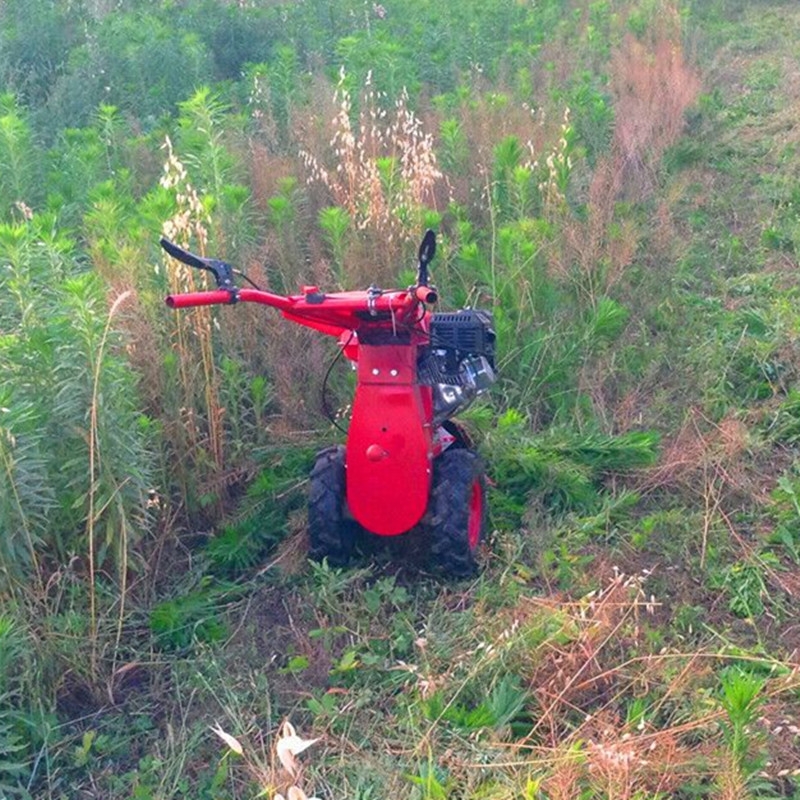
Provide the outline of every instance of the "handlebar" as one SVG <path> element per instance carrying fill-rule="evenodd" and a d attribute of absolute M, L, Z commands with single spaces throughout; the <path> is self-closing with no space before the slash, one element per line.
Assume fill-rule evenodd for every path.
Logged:
<path fill-rule="evenodd" d="M 420 321 L 418 310 L 420 305 L 437 303 L 438 297 L 436 289 L 427 285 L 427 267 L 435 251 L 435 234 L 428 230 L 419 252 L 419 269 L 417 285 L 405 290 L 382 290 L 372 286 L 369 290 L 323 294 L 314 286 L 302 287 L 302 294 L 285 296 L 257 289 L 239 288 L 233 282 L 234 269 L 228 263 L 214 259 L 208 259 L 189 252 L 163 237 L 160 242 L 164 250 L 171 256 L 185 264 L 212 272 L 217 284 L 216 290 L 168 295 L 166 305 L 173 309 L 215 305 L 229 305 L 241 302 L 252 302 L 278 308 L 287 319 L 332 335 L 366 328 L 394 330 L 397 324 L 412 324 L 416 326 Z"/>
<path fill-rule="evenodd" d="M 415 288 L 414 294 L 419 301 L 426 304 L 435 304 L 438 300 L 438 293 L 434 288 L 426 285 L 421 285 Z"/>
<path fill-rule="evenodd" d="M 318 316 L 352 314 L 367 319 L 371 316 L 393 314 L 404 317 L 420 302 L 427 302 L 414 291 L 395 290 L 387 292 L 376 298 L 369 298 L 366 292 L 342 292 L 325 295 L 307 293 L 299 295 L 283 296 L 260 290 L 240 289 L 235 292 L 227 290 L 216 290 L 168 295 L 165 300 L 167 306 L 174 309 L 213 305 L 231 305 L 240 302 L 251 302 L 277 308 L 282 311 L 311 314 Z M 428 298 L 436 294 L 425 287 Z"/>
<path fill-rule="evenodd" d="M 220 304 L 230 304 L 235 295 L 231 292 L 226 290 L 210 291 L 170 295 L 166 297 L 165 301 L 167 306 L 173 309 Z"/>
<path fill-rule="evenodd" d="M 254 302 L 278 308 L 282 310 L 290 310 L 294 305 L 293 298 L 274 294 L 258 290 L 242 289 L 235 291 L 222 289 L 200 292 L 173 294 L 166 296 L 165 301 L 167 306 L 174 309 L 213 305 L 231 305 L 240 302 Z"/>

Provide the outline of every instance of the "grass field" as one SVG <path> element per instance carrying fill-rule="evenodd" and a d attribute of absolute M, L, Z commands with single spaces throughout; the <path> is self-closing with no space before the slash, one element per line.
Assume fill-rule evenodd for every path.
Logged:
<path fill-rule="evenodd" d="M 359 136 L 342 156 L 355 113 L 381 108 L 350 85 L 301 70 L 284 49 L 284 94 L 272 71 L 251 130 L 244 114 L 209 94 L 183 105 L 167 146 L 109 111 L 47 151 L 58 168 L 46 193 L 0 181 L 8 197 L 38 198 L 4 211 L 0 251 L 8 275 L 0 307 L 0 519 L 9 528 L 0 552 L 0 797 L 165 799 L 666 800 L 800 798 L 800 5 L 776 0 L 541 4 L 547 40 L 530 44 L 531 69 L 474 71 L 470 87 L 450 87 L 435 54 L 416 63 L 388 34 L 353 35 L 335 52 L 388 67 L 374 81 L 391 96 L 406 70 L 420 77 L 412 97 L 392 104 L 398 127 L 383 132 L 413 165 L 412 178 L 398 178 L 399 153 L 369 162 L 368 148 L 387 144 Z M 333 351 L 277 321 L 246 314 L 162 319 L 160 296 L 187 276 L 166 273 L 153 249 L 168 218 L 188 242 L 207 238 L 246 260 L 248 270 L 278 289 L 314 279 L 354 284 L 407 263 L 423 223 L 441 230 L 440 255 L 433 269 L 453 306 L 474 296 L 493 307 L 504 371 L 493 398 L 464 415 L 484 454 L 492 483 L 490 531 L 478 578 L 444 581 L 430 572 L 417 550 L 400 540 L 377 545 L 347 570 L 308 562 L 305 525 L 305 478 L 316 448 L 333 438 L 312 400 Z M 341 161 L 378 176 L 383 206 L 337 181 L 332 141 Z M 27 134 L 0 105 L 0 153 Z M 55 453 L 62 476 L 48 489 L 46 455 Z M 348 378 L 334 374 L 332 391 L 344 405 Z M 139 519 L 133 492 L 154 487 Z M 49 427 L 34 431 L 37 409 L 47 406 Z M 368 34 L 384 17 L 363 6 Z"/>

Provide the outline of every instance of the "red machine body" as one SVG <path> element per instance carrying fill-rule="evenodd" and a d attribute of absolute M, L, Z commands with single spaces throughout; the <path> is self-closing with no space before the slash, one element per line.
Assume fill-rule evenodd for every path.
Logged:
<path fill-rule="evenodd" d="M 278 309 L 286 319 L 336 338 L 344 356 L 356 364 L 357 380 L 345 448 L 323 450 L 312 473 L 309 524 L 313 554 L 344 560 L 351 549 L 350 520 L 377 536 L 395 536 L 411 530 L 426 517 L 435 519 L 437 540 L 432 547 L 449 572 L 465 574 L 474 567 L 474 556 L 485 520 L 485 481 L 480 460 L 447 419 L 493 381 L 493 334 L 490 314 L 471 311 L 435 315 L 426 307 L 437 302 L 437 292 L 427 283 L 427 265 L 435 251 L 435 236 L 429 230 L 420 248 L 418 284 L 407 289 L 384 290 L 374 287 L 361 291 L 323 293 L 315 286 L 303 286 L 300 294 L 283 296 L 259 289 L 235 287 L 233 279 L 234 270 L 225 262 L 199 257 L 162 238 L 161 245 L 171 255 L 186 264 L 213 272 L 218 289 L 167 296 L 167 306 L 176 309 L 219 304 L 256 303 Z M 439 458 L 455 442 L 463 453 Z M 438 330 L 434 334 L 432 325 L 442 316 Z"/>
<path fill-rule="evenodd" d="M 428 312 L 414 290 L 362 291 L 321 294 L 316 287 L 305 287 L 301 295 L 284 296 L 254 289 L 220 290 L 167 296 L 167 306 L 177 309 L 205 305 L 250 302 L 278 308 L 287 319 L 338 339 L 346 357 L 357 363 L 357 380 L 346 448 L 346 498 L 351 515 L 367 530 L 378 535 L 397 535 L 412 529 L 424 515 L 429 497 L 434 450 L 432 389 L 417 382 L 418 347 L 428 344 Z M 364 344 L 362 338 L 368 341 L 399 341 L 403 343 Z"/>

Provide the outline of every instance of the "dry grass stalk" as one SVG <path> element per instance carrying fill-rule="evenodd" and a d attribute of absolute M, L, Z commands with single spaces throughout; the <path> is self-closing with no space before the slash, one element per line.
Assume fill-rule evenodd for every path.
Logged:
<path fill-rule="evenodd" d="M 701 533 L 700 560 L 702 566 L 705 562 L 712 530 L 727 519 L 724 509 L 735 498 L 748 503 L 762 504 L 767 501 L 763 489 L 748 471 L 744 456 L 750 444 L 750 432 L 743 421 L 730 416 L 716 424 L 693 408 L 676 435 L 665 444 L 658 464 L 645 472 L 638 489 L 646 492 L 668 489 L 681 491 L 698 499 L 703 505 L 703 525 Z M 732 526 L 727 524 L 734 539 L 744 546 L 744 542 Z M 743 547 L 746 555 L 751 555 L 752 547 Z"/>
<path fill-rule="evenodd" d="M 540 728 L 549 730 L 555 741 L 561 736 L 564 716 L 572 710 L 582 709 L 597 702 L 611 689 L 611 676 L 604 667 L 607 650 L 623 643 L 626 636 L 638 636 L 639 616 L 643 609 L 649 612 L 653 610 L 653 600 L 645 596 L 642 586 L 644 576 L 626 576 L 615 568 L 612 577 L 603 589 L 590 593 L 576 604 L 560 605 L 560 610 L 569 612 L 571 623 L 571 639 L 564 647 L 553 647 L 550 656 L 533 672 L 531 682 L 538 700 L 544 710 L 530 736 L 535 736 Z"/>
<path fill-rule="evenodd" d="M 617 209 L 620 199 L 639 200 L 651 195 L 657 184 L 658 170 L 666 150 L 676 143 L 684 130 L 686 112 L 696 100 L 701 87 L 699 75 L 686 63 L 680 37 L 680 19 L 674 3 L 666 0 L 663 9 L 642 41 L 629 33 L 611 58 L 611 79 L 615 110 L 615 118 L 610 154 L 598 160 L 590 181 L 586 200 L 587 218 L 582 222 L 567 213 L 556 192 L 547 206 L 564 230 L 562 245 L 553 253 L 552 266 L 555 273 L 571 280 L 592 304 L 619 282 L 634 259 L 641 235 L 632 221 L 618 219 Z M 668 206 L 662 205 L 657 215 L 657 223 L 662 232 L 671 230 Z M 550 183 L 557 186 L 557 177 L 569 169 L 557 161 L 547 162 L 552 176 Z"/>
<path fill-rule="evenodd" d="M 307 183 L 324 185 L 335 204 L 347 211 L 356 230 L 364 233 L 364 239 L 378 241 L 387 266 L 395 264 L 400 244 L 418 240 L 422 213 L 426 207 L 436 207 L 436 186 L 443 177 L 438 167 L 431 134 L 425 132 L 421 121 L 408 107 L 408 95 L 403 91 L 389 112 L 384 106 L 386 99 L 383 94 L 373 90 L 369 75 L 357 123 L 353 125 L 353 104 L 342 77 L 335 94 L 336 112 L 332 124 L 333 132 L 328 143 L 330 157 L 302 149 L 300 155 L 308 175 Z"/>
<path fill-rule="evenodd" d="M 118 295 L 110 307 L 94 366 L 92 385 L 92 399 L 89 411 L 90 422 L 89 431 L 89 483 L 86 531 L 87 535 L 89 575 L 88 587 L 89 595 L 90 635 L 90 667 L 92 678 L 97 676 L 98 645 L 96 583 L 96 551 L 95 526 L 106 507 L 96 508 L 96 475 L 102 464 L 98 438 L 98 406 L 101 401 L 100 390 L 100 381 L 105 349 L 111 332 L 111 325 L 116 313 L 131 295 L 129 291 Z M 127 596 L 128 548 L 127 525 L 124 516 L 120 521 L 118 534 L 119 542 L 118 566 L 120 581 L 119 613 L 116 644 L 119 646 Z"/>
<path fill-rule="evenodd" d="M 639 489 L 647 491 L 663 488 L 681 489 L 695 493 L 699 490 L 706 494 L 708 480 L 719 481 L 728 488 L 737 490 L 752 497 L 753 489 L 742 466 L 742 457 L 748 448 L 750 439 L 748 428 L 742 421 L 732 417 L 726 417 L 719 423 L 714 423 L 697 410 L 692 408 L 678 433 L 665 443 L 659 463 L 646 472 Z"/>
<path fill-rule="evenodd" d="M 616 205 L 623 188 L 623 175 L 610 157 L 599 160 L 595 169 L 589 189 L 586 221 L 581 221 L 562 211 L 561 215 L 563 231 L 561 247 L 555 251 L 552 265 L 556 274 L 572 281 L 591 305 L 619 282 L 633 261 L 639 241 L 639 232 L 631 220 L 617 221 Z"/>
<path fill-rule="evenodd" d="M 616 657 L 618 650 L 636 642 L 640 637 L 639 616 L 654 609 L 654 599 L 646 595 L 643 588 L 644 575 L 627 576 L 616 570 L 604 588 L 588 595 L 576 605 L 567 606 L 576 629 L 571 640 L 544 662 L 532 677 L 535 695 L 544 710 L 530 736 L 543 738 L 544 749 L 556 754 L 570 748 L 572 759 L 558 759 L 543 785 L 554 797 L 580 797 L 579 790 L 587 785 L 609 797 L 632 798 L 642 791 L 665 792 L 679 785 L 694 768 L 695 751 L 682 743 L 677 729 L 654 730 L 650 723 L 640 722 L 634 730 L 615 710 L 624 696 L 645 696 L 649 683 L 660 677 L 649 663 L 642 662 L 640 672 L 632 671 L 633 663 Z"/>
<path fill-rule="evenodd" d="M 582 786 L 585 776 L 585 759 L 582 753 L 576 749 L 572 743 L 564 743 L 554 750 L 547 760 L 547 774 L 541 781 L 541 788 L 545 796 L 553 800 L 574 800 L 581 797 L 583 790 Z"/>
<path fill-rule="evenodd" d="M 271 423 L 271 429 L 283 435 L 308 429 L 314 419 L 321 414 L 321 401 L 322 383 L 326 370 L 335 354 L 331 344 L 326 338 L 300 326 L 289 324 L 280 316 L 262 313 L 261 336 L 269 343 L 264 352 L 279 413 Z"/>
<path fill-rule="evenodd" d="M 223 469 L 223 444 L 222 409 L 219 401 L 218 380 L 213 356 L 212 317 L 209 307 L 200 307 L 188 314 L 174 315 L 174 328 L 184 402 L 184 421 L 183 430 L 187 437 L 190 451 L 196 451 L 202 444 L 207 446 L 217 470 Z M 160 183 L 164 187 L 175 192 L 177 212 L 163 224 L 163 235 L 186 248 L 194 247 L 204 256 L 208 241 L 208 215 L 196 191 L 190 182 L 185 168 L 173 150 L 171 140 L 167 137 L 164 147 L 168 153 Z M 194 292 L 209 288 L 205 273 L 198 277 L 196 271 L 170 259 L 169 284 L 171 293 Z M 199 395 L 204 397 L 203 415 L 207 425 L 207 435 L 205 443 L 198 439 L 199 428 L 194 406 Z M 193 339 L 199 346 L 202 387 L 197 386 L 197 357 Z"/>
<path fill-rule="evenodd" d="M 429 642 L 422 636 L 417 642 L 419 664 L 398 664 L 422 698 L 440 690 L 448 695 L 448 707 L 458 702 L 462 690 L 481 676 L 512 673 L 523 676 L 535 701 L 532 730 L 526 738 L 509 742 L 500 734 L 492 746 L 517 757 L 487 761 L 485 749 L 478 750 L 465 740 L 460 744 L 471 754 L 459 755 L 460 747 L 448 738 L 447 751 L 441 736 L 443 715 L 433 721 L 418 743 L 414 755 L 437 753 L 438 762 L 461 771 L 460 788 L 467 787 L 473 775 L 495 769 L 532 796 L 577 800 L 582 797 L 609 797 L 631 800 L 645 796 L 671 796 L 693 781 L 715 781 L 720 771 L 726 768 L 727 745 L 720 725 L 727 713 L 707 690 L 717 684 L 716 670 L 729 659 L 734 664 L 746 659 L 764 668 L 764 658 L 736 653 L 660 651 L 651 655 L 643 618 L 655 609 L 655 600 L 643 588 L 649 573 L 629 575 L 602 563 L 598 567 L 602 588 L 574 601 L 563 596 L 527 597 L 479 628 L 486 637 L 476 645 L 472 637 L 463 652 L 451 652 L 438 664 L 428 657 Z M 776 675 L 765 688 L 764 696 L 785 716 L 780 697 L 788 704 L 797 686 L 797 670 L 786 673 L 787 664 L 775 661 Z M 783 759 L 771 774 L 786 775 Z M 542 627 L 551 632 L 542 640 Z"/>
<path fill-rule="evenodd" d="M 614 167 L 621 173 L 626 194 L 634 198 L 649 195 L 654 187 L 656 171 L 666 150 L 678 140 L 685 127 L 685 113 L 695 102 L 701 87 L 701 81 L 696 71 L 687 64 L 681 43 L 680 15 L 676 3 L 667 0 L 648 31 L 647 39 L 643 41 L 629 33 L 612 58 L 611 71 L 616 114 L 613 141 Z"/>
<path fill-rule="evenodd" d="M 247 160 L 249 168 L 249 184 L 252 191 L 253 201 L 262 213 L 267 207 L 267 200 L 276 194 L 282 181 L 293 173 L 296 165 L 294 160 L 287 157 L 274 155 L 264 143 L 256 140 L 252 140 L 248 143 L 249 149 Z"/>
<path fill-rule="evenodd" d="M 273 152 L 279 148 L 279 135 L 278 126 L 271 110 L 271 90 L 268 76 L 260 72 L 254 72 L 247 103 L 250 108 L 250 116 L 258 123 L 259 137 Z"/>
<path fill-rule="evenodd" d="M 538 186 L 546 214 L 563 210 L 566 199 L 566 192 L 573 166 L 570 141 L 573 130 L 570 121 L 571 108 L 567 107 L 564 112 L 563 121 L 560 127 L 559 135 L 545 159 L 545 164 L 547 171 L 546 177 Z M 532 156 L 535 154 L 535 146 L 529 138 L 526 145 Z M 535 159 L 528 166 L 532 169 L 536 169 L 538 163 Z"/>
<path fill-rule="evenodd" d="M 527 639 L 526 629 L 540 627 L 542 610 L 551 622 L 560 620 L 561 630 L 532 651 L 520 654 L 529 664 L 527 679 L 538 706 L 532 731 L 525 739 L 505 746 L 525 757 L 519 760 L 494 762 L 495 768 L 518 769 L 521 779 L 530 781 L 549 798 L 575 799 L 589 795 L 627 799 L 661 793 L 667 796 L 691 779 L 706 776 L 718 743 L 714 735 L 723 710 L 716 710 L 676 725 L 664 724 L 664 714 L 673 706 L 680 708 L 687 698 L 694 697 L 696 685 L 707 683 L 718 654 L 682 653 L 630 656 L 645 646 L 641 616 L 654 611 L 656 601 L 643 590 L 647 573 L 632 576 L 602 565 L 599 570 L 606 575 L 602 588 L 574 602 L 563 598 L 528 598 L 513 611 L 513 623 L 500 619 L 512 633 L 507 646 Z M 632 699 L 659 696 L 640 716 L 625 716 Z"/>

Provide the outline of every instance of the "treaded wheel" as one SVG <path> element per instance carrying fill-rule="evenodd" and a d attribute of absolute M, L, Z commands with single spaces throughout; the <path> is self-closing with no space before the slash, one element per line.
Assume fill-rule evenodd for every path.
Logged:
<path fill-rule="evenodd" d="M 474 451 L 463 448 L 447 449 L 434 463 L 434 473 L 430 504 L 429 529 L 431 555 L 434 563 L 441 572 L 454 577 L 470 577 L 477 569 L 476 554 L 484 533 L 486 517 L 486 484 L 483 462 Z"/>
<path fill-rule="evenodd" d="M 354 521 L 346 518 L 344 514 L 345 498 L 345 449 L 341 446 L 334 446 L 319 452 L 310 474 L 310 484 L 308 506 L 308 525 L 310 545 L 309 555 L 312 560 L 321 561 L 326 558 L 331 566 L 343 566 L 349 561 L 353 553 L 358 527 Z"/>

